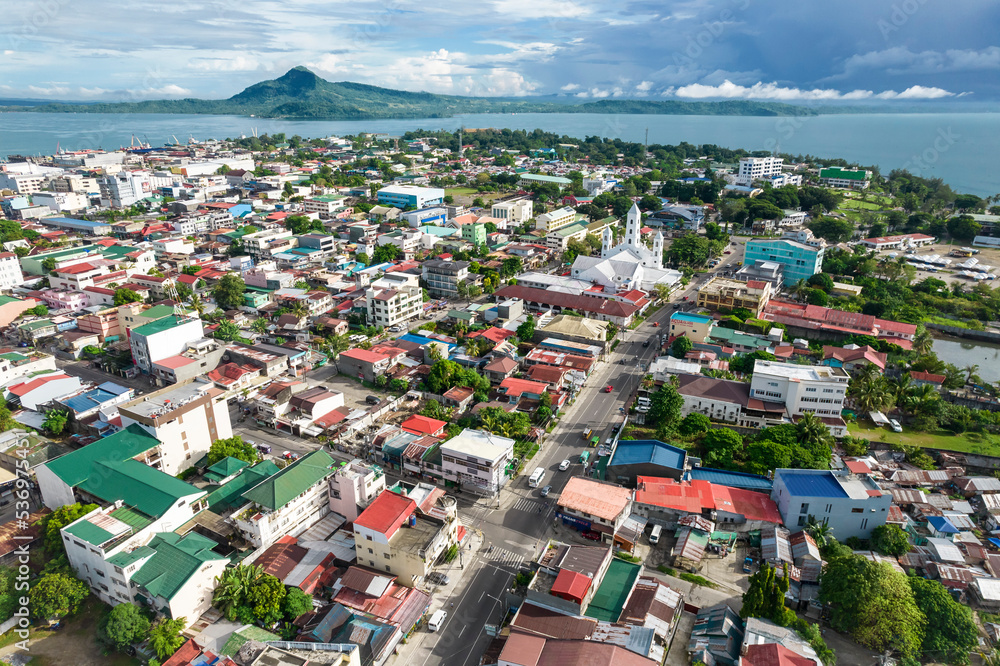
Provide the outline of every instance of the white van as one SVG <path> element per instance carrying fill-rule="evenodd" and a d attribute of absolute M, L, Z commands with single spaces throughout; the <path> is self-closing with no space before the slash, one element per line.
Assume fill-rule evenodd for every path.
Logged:
<path fill-rule="evenodd" d="M 537 467 L 528 479 L 528 486 L 534 488 L 539 486 L 544 476 L 545 471 L 543 467 Z"/>
<path fill-rule="evenodd" d="M 435 632 L 440 629 L 447 617 L 447 612 L 443 610 L 439 610 L 432 614 L 432 615 L 428 622 L 428 631 Z"/>
<path fill-rule="evenodd" d="M 649 543 L 654 545 L 658 543 L 662 530 L 662 526 L 656 523 L 653 527 L 651 532 L 649 536 Z"/>

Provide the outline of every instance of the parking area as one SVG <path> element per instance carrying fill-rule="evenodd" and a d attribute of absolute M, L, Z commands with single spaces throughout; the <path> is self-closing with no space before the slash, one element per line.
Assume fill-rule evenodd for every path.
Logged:
<path fill-rule="evenodd" d="M 332 391 L 344 393 L 344 405 L 348 408 L 366 408 L 370 406 L 366 401 L 367 396 L 373 395 L 383 400 L 388 394 L 377 389 L 367 388 L 359 381 L 335 374 L 331 374 L 320 380 L 309 379 L 308 383 L 312 386 L 320 385 Z"/>
<path fill-rule="evenodd" d="M 938 243 L 916 249 L 912 253 L 919 257 L 937 255 L 951 260 L 951 265 L 947 268 L 934 271 L 918 269 L 914 281 L 919 282 L 927 278 L 935 278 L 950 284 L 955 283 L 961 283 L 970 286 L 976 285 L 976 281 L 957 274 L 957 266 L 966 261 L 968 257 L 951 257 L 950 253 L 963 247 L 971 247 L 971 245 L 957 243 L 953 244 Z M 977 259 L 977 265 L 990 266 L 990 272 L 997 273 L 1000 268 L 1000 249 L 988 248 L 972 248 L 980 251 L 971 258 Z M 894 253 L 898 256 L 906 253 L 899 250 L 886 250 L 877 254 L 880 259 Z M 993 282 L 987 282 L 991 287 Z"/>

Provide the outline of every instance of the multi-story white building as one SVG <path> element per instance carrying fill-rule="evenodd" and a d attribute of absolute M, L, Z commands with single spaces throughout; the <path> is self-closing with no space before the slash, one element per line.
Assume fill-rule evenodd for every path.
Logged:
<path fill-rule="evenodd" d="M 750 397 L 764 402 L 784 404 L 786 416 L 794 419 L 809 411 L 821 418 L 835 436 L 840 437 L 846 434 L 846 426 L 841 417 L 850 377 L 849 373 L 841 368 L 821 366 L 808 366 L 772 361 L 756 360 L 750 388 Z"/>
<path fill-rule="evenodd" d="M 778 157 L 745 157 L 740 159 L 739 168 L 736 180 L 736 184 L 743 186 L 750 186 L 754 181 L 767 179 L 770 180 L 773 176 L 780 175 L 782 171 L 783 159 Z"/>
<path fill-rule="evenodd" d="M 78 193 L 68 192 L 36 192 L 32 197 L 32 204 L 46 206 L 56 213 L 73 213 L 84 210 L 88 207 L 89 203 L 87 196 Z"/>
<path fill-rule="evenodd" d="M 257 262 L 263 259 L 271 259 L 271 247 L 277 242 L 285 241 L 293 236 L 292 231 L 281 228 L 276 228 L 247 234 L 243 237 L 243 241 L 246 252 Z M 283 244 L 280 249 L 287 249 Z"/>
<path fill-rule="evenodd" d="M 422 249 L 422 240 L 424 233 L 418 229 L 408 230 L 398 230 L 378 235 L 377 245 L 394 245 L 400 249 L 404 257 L 413 258 L 414 254 Z"/>
<path fill-rule="evenodd" d="M 306 198 L 303 202 L 304 209 L 307 214 L 318 215 L 322 217 L 327 217 L 331 216 L 344 207 L 344 196 L 323 195 Z"/>
<path fill-rule="evenodd" d="M 329 514 L 330 510 L 328 478 L 334 473 L 336 461 L 321 449 L 307 454 L 279 472 L 242 494 L 247 503 L 233 513 L 231 519 L 245 540 L 257 548 L 266 548 L 283 536 L 297 536 Z"/>
<path fill-rule="evenodd" d="M 33 195 L 41 191 L 45 184 L 47 177 L 44 173 L 8 173 L 0 172 L 0 189 L 8 189 L 23 195 Z"/>
<path fill-rule="evenodd" d="M 204 337 L 202 323 L 199 318 L 175 315 L 171 315 L 130 330 L 128 335 L 134 363 L 144 373 L 151 373 L 152 363 L 170 356 L 178 355 L 186 349 L 189 343 Z"/>
<path fill-rule="evenodd" d="M 419 284 L 419 276 L 401 273 L 390 273 L 372 283 L 366 291 L 368 325 L 381 326 L 386 328 L 400 324 L 416 317 L 422 312 L 423 305 L 422 290 Z"/>
<path fill-rule="evenodd" d="M 538 215 L 535 220 L 535 229 L 550 232 L 555 231 L 563 227 L 574 223 L 576 219 L 576 211 L 570 207 L 563 207 L 552 211 Z"/>
<path fill-rule="evenodd" d="M 422 262 L 422 275 L 430 295 L 436 297 L 458 297 L 458 283 L 468 280 L 470 263 L 466 261 L 443 260 L 433 259 Z"/>
<path fill-rule="evenodd" d="M 831 527 L 833 537 L 840 541 L 853 537 L 868 539 L 875 528 L 885 524 L 892 501 L 892 494 L 882 490 L 869 473 L 848 471 L 841 473 L 822 470 L 794 469 L 777 469 L 774 475 L 771 498 L 776 504 L 785 525 L 792 531 L 801 531 L 811 519 Z"/>
<path fill-rule="evenodd" d="M 531 219 L 533 215 L 533 201 L 529 198 L 511 201 L 494 203 L 491 208 L 491 216 L 498 219 L 505 220 L 510 224 L 520 225 Z"/>
<path fill-rule="evenodd" d="M 348 464 L 338 467 L 329 480 L 329 501 L 331 511 L 345 517 L 348 522 L 352 522 L 386 489 L 386 478 L 383 470 L 377 466 L 356 458 Z"/>
<path fill-rule="evenodd" d="M 0 253 L 0 290 L 4 291 L 8 291 L 24 283 L 24 279 L 19 260 L 16 254 L 12 252 Z"/>
<path fill-rule="evenodd" d="M 506 483 L 511 473 L 510 467 L 513 457 L 514 440 L 484 431 L 465 429 L 460 434 L 441 445 L 442 467 L 446 478 L 457 481 L 462 489 L 486 496 L 495 496 Z"/>
<path fill-rule="evenodd" d="M 161 187 L 170 185 L 173 179 L 155 176 L 150 171 L 121 171 L 113 175 L 106 176 L 99 181 L 102 205 L 117 208 L 129 207 L 141 200 L 153 195 L 155 191 Z"/>
<path fill-rule="evenodd" d="M 149 455 L 150 463 L 168 474 L 175 475 L 188 468 L 208 452 L 211 445 L 215 440 L 232 438 L 232 427 L 224 392 L 209 382 L 196 381 L 185 384 L 174 385 L 120 405 L 118 411 L 124 428 L 134 423 L 161 442 Z"/>

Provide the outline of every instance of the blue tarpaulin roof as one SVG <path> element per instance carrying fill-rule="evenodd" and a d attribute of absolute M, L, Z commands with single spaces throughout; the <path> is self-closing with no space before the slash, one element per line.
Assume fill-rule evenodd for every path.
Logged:
<path fill-rule="evenodd" d="M 779 470 L 775 475 L 780 477 L 791 495 L 801 497 L 838 498 L 848 498 L 847 494 L 833 474 L 829 472 L 822 472 L 818 473 L 810 470 Z"/>
<path fill-rule="evenodd" d="M 670 469 L 683 469 L 686 454 L 684 450 L 656 440 L 619 440 L 614 455 L 608 466 L 624 465 L 650 462 Z"/>

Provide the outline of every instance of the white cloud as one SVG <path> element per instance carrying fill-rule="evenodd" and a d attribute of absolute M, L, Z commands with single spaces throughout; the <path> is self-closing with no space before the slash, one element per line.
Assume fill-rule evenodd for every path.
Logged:
<path fill-rule="evenodd" d="M 648 92 L 652 88 L 653 82 L 644 80 L 636 86 L 636 90 L 642 92 Z"/>
<path fill-rule="evenodd" d="M 498 13 L 517 18 L 522 21 L 526 19 L 578 19 L 592 13 L 590 8 L 571 1 L 557 2 L 546 2 L 538 0 L 494 0 L 493 5 L 494 10 Z"/>
<path fill-rule="evenodd" d="M 904 74 L 935 74 L 967 71 L 1000 70 L 1000 47 L 992 46 L 982 49 L 954 49 L 943 51 L 928 50 L 919 52 L 910 51 L 907 47 L 900 46 L 887 49 L 854 55 L 844 61 L 843 73 L 830 78 L 843 78 L 863 70 L 875 69 L 895 75 Z"/>
<path fill-rule="evenodd" d="M 255 57 L 238 55 L 230 58 L 195 58 L 191 60 L 188 66 L 192 69 L 202 71 L 215 71 L 219 72 L 228 71 L 253 71 L 260 68 L 260 63 Z"/>
<path fill-rule="evenodd" d="M 559 89 L 564 92 L 571 92 L 576 90 L 580 88 L 580 85 L 576 83 L 568 83 Z"/>
<path fill-rule="evenodd" d="M 834 89 L 803 89 L 792 87 L 783 87 L 774 82 L 770 83 L 758 82 L 750 86 L 744 86 L 726 80 L 720 85 L 693 84 L 679 87 L 673 92 L 678 97 L 699 99 L 712 98 L 739 99 L 757 99 L 786 102 L 793 101 L 824 101 L 876 99 L 937 99 L 954 96 L 957 94 L 940 88 L 913 86 L 900 93 L 890 90 L 877 94 L 869 90 L 855 90 L 844 92 Z"/>

